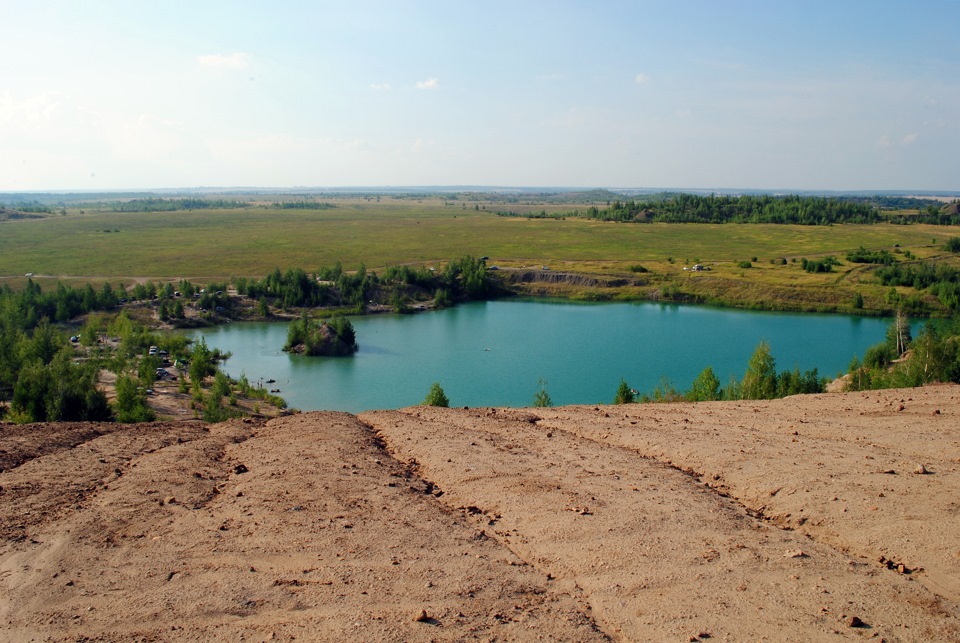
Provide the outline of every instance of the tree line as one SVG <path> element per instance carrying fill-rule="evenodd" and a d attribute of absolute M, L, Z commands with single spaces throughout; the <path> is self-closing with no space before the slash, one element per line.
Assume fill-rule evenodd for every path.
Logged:
<path fill-rule="evenodd" d="M 250 202 L 233 200 L 196 198 L 172 198 L 168 199 L 157 197 L 147 197 L 116 203 L 112 209 L 117 212 L 164 212 L 181 211 L 246 208 L 251 206 Z"/>
<path fill-rule="evenodd" d="M 608 221 L 642 223 L 758 223 L 803 225 L 870 224 L 886 221 L 898 224 L 923 223 L 938 225 L 960 225 L 957 202 L 945 207 L 923 201 L 909 200 L 909 205 L 918 209 L 916 214 L 892 214 L 886 211 L 894 203 L 900 203 L 906 200 L 880 197 L 834 197 L 787 195 L 701 195 L 682 193 L 661 193 L 642 199 L 607 199 L 606 207 L 594 205 L 563 212 L 548 212 L 544 210 L 522 213 L 510 210 L 498 210 L 496 215 L 532 218 L 556 218 L 575 217 Z"/>
<path fill-rule="evenodd" d="M 792 395 L 824 392 L 827 380 L 820 376 L 816 368 L 802 372 L 796 366 L 793 370 L 776 371 L 776 361 L 766 340 L 761 340 L 748 361 L 746 372 L 741 380 L 732 377 L 724 387 L 710 365 L 703 369 L 687 391 L 679 391 L 666 378 L 650 393 L 637 394 L 622 378 L 614 398 L 614 404 L 631 403 L 637 401 L 645 403 L 656 402 L 753 400 L 774 399 Z"/>
<path fill-rule="evenodd" d="M 730 196 L 724 195 L 698 195 L 682 193 L 672 193 L 645 200 L 614 200 L 605 207 L 592 206 L 588 208 L 550 216 L 569 216 L 609 221 L 647 223 L 759 223 L 813 225 L 826 225 L 844 223 L 876 223 L 882 220 L 880 211 L 872 205 L 847 199 L 822 197 L 755 195 Z M 497 212 L 502 216 L 521 216 L 511 212 Z M 538 216 L 549 216 L 543 212 Z"/>
<path fill-rule="evenodd" d="M 362 263 L 355 272 L 346 271 L 340 262 L 321 268 L 310 275 L 301 268 L 289 268 L 283 272 L 278 268 L 262 279 L 238 277 L 233 280 L 239 294 L 282 308 L 305 307 L 336 307 L 361 314 L 370 300 L 389 302 L 397 312 L 406 312 L 413 301 L 420 297 L 433 297 L 440 306 L 451 304 L 455 300 L 475 300 L 488 298 L 496 293 L 496 288 L 488 272 L 485 259 L 465 256 L 449 262 L 440 270 L 432 270 L 425 267 L 397 266 L 386 267 L 382 275 L 367 270 Z"/>

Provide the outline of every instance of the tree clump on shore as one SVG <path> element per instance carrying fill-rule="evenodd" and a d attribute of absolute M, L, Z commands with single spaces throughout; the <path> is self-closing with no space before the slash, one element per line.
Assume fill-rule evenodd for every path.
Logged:
<path fill-rule="evenodd" d="M 955 315 L 951 318 L 929 320 L 914 339 L 906 315 L 899 313 L 891 323 L 884 341 L 871 347 L 865 353 L 861 361 L 854 357 L 849 366 L 845 390 L 856 391 L 890 388 L 916 387 L 938 382 L 960 383 L 960 315 Z"/>
<path fill-rule="evenodd" d="M 359 349 L 352 324 L 345 317 L 337 316 L 325 321 L 310 320 L 305 312 L 299 319 L 291 323 L 288 332 L 288 338 L 283 350 L 313 356 L 345 356 L 353 354 Z"/>
<path fill-rule="evenodd" d="M 641 393 L 637 399 L 642 403 L 722 401 L 775 399 L 800 394 L 822 393 L 826 390 L 827 380 L 820 376 L 816 368 L 801 373 L 797 366 L 792 370 L 777 371 L 776 362 L 768 342 L 761 340 L 750 358 L 742 381 L 732 378 L 727 386 L 723 387 L 712 368 L 708 366 L 700 373 L 686 392 L 677 389 L 665 376 L 651 394 Z M 614 403 L 618 404 L 635 402 L 635 395 L 622 378 Z"/>

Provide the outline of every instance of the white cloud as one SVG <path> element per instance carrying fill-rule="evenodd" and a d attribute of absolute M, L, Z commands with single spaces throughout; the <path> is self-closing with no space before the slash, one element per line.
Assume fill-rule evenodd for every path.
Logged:
<path fill-rule="evenodd" d="M 635 83 L 639 85 L 643 85 L 649 82 L 651 78 L 647 74 L 643 73 L 638 73 L 634 78 Z"/>
<path fill-rule="evenodd" d="M 48 91 L 27 98 L 19 102 L 14 99 L 8 89 L 0 99 L 0 122 L 16 123 L 22 126 L 26 125 L 35 126 L 51 121 L 62 109 L 63 93 L 56 91 Z"/>
<path fill-rule="evenodd" d="M 877 142 L 877 147 L 883 149 L 887 149 L 902 146 L 908 146 L 916 143 L 919 138 L 919 133 L 914 132 L 903 136 L 897 140 L 891 139 L 889 135 L 883 134 Z"/>
<path fill-rule="evenodd" d="M 420 81 L 416 83 L 416 88 L 421 90 L 426 89 L 436 89 L 439 85 L 439 78 L 431 77 L 424 81 Z"/>
<path fill-rule="evenodd" d="M 377 91 L 389 91 L 391 87 L 389 83 L 374 83 L 370 84 L 370 89 Z"/>
<path fill-rule="evenodd" d="M 198 56 L 197 61 L 201 66 L 210 68 L 242 70 L 249 66 L 250 58 L 249 54 L 240 52 L 236 52 L 229 55 L 219 54 L 211 54 Z"/>

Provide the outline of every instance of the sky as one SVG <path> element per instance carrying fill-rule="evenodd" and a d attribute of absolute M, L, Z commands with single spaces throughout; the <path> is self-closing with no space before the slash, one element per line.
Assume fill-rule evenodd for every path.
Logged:
<path fill-rule="evenodd" d="M 0 0 L 0 191 L 89 190 L 213 187 L 509 186 L 843 190 L 960 190 L 960 47 L 960 2 L 952 0 L 725 0 L 379 1 L 109 0 Z"/>

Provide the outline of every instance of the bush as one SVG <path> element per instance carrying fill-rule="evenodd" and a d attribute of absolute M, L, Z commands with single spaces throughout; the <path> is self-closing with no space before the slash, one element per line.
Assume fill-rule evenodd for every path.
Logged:
<path fill-rule="evenodd" d="M 138 383 L 126 375 L 119 375 L 116 381 L 116 398 L 114 404 L 117 421 L 123 423 L 149 422 L 155 419 L 155 413 L 146 405 L 146 400 Z"/>
<path fill-rule="evenodd" d="M 438 382 L 434 382 L 431 386 L 427 395 L 422 405 L 440 407 L 449 407 L 449 400 L 444 391 Z"/>
<path fill-rule="evenodd" d="M 533 407 L 548 407 L 552 405 L 552 401 L 546 390 L 546 381 L 542 379 L 538 381 L 538 391 L 534 394 L 533 403 Z"/>
<path fill-rule="evenodd" d="M 634 393 L 625 380 L 622 377 L 613 402 L 615 404 L 626 404 L 634 402 Z"/>
<path fill-rule="evenodd" d="M 684 395 L 677 390 L 666 376 L 662 376 L 659 384 L 654 388 L 652 400 L 645 395 L 641 396 L 641 402 L 651 402 L 664 403 L 684 401 Z"/>
<path fill-rule="evenodd" d="M 894 256 L 885 249 L 870 251 L 866 250 L 862 245 L 855 251 L 851 252 L 846 255 L 847 260 L 856 263 L 862 263 L 886 265 L 892 265 L 895 261 Z"/>

